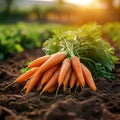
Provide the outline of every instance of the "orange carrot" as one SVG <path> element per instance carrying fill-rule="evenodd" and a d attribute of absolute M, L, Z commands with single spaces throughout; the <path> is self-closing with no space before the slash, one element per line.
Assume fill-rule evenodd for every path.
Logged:
<path fill-rule="evenodd" d="M 17 78 L 14 82 L 14 83 L 17 82 L 23 82 L 30 78 L 39 68 L 40 67 L 35 67 L 31 69 L 26 72 Z"/>
<path fill-rule="evenodd" d="M 54 56 L 50 56 L 52 57 L 48 59 L 45 63 L 41 65 L 38 71 L 40 71 L 44 72 L 50 68 L 60 63 L 65 59 L 66 55 L 63 53 L 58 53 L 56 54 L 52 55 Z"/>
<path fill-rule="evenodd" d="M 32 78 L 32 76 L 39 68 L 40 67 L 35 67 L 31 69 L 26 72 L 20 76 L 15 80 L 9 83 L 3 90 L 7 89 L 9 87 L 15 83 L 18 82 L 23 82 L 27 81 L 31 76 Z"/>
<path fill-rule="evenodd" d="M 78 88 L 80 85 L 80 83 L 77 79 L 76 81 L 76 87 Z"/>
<path fill-rule="evenodd" d="M 76 93 L 78 88 L 80 85 L 80 83 L 78 79 L 76 80 L 76 84 L 75 93 Z"/>
<path fill-rule="evenodd" d="M 68 84 L 72 70 L 72 68 L 70 68 L 66 75 L 66 76 L 63 82 L 63 90 L 65 91 L 68 85 Z"/>
<path fill-rule="evenodd" d="M 37 71 L 40 69 L 38 69 L 35 74 L 34 74 L 30 80 L 30 81 L 26 90 L 26 94 L 27 94 L 32 90 L 35 85 L 37 85 L 38 82 L 40 82 L 41 78 L 43 74 L 44 73 Z"/>
<path fill-rule="evenodd" d="M 84 87 L 85 86 L 85 82 L 84 78 L 81 67 L 80 61 L 78 57 L 76 56 L 72 57 L 71 60 L 72 66 L 76 76 L 79 81 L 81 86 Z"/>
<path fill-rule="evenodd" d="M 75 84 L 77 79 L 75 74 L 74 71 L 72 71 L 69 83 L 70 85 L 70 89 L 74 87 Z"/>
<path fill-rule="evenodd" d="M 44 92 L 49 90 L 53 87 L 58 83 L 58 79 L 60 71 L 60 67 L 59 69 L 56 69 L 58 70 L 54 73 L 52 77 L 47 83 L 42 90 L 40 94 L 40 95 Z"/>
<path fill-rule="evenodd" d="M 43 75 L 43 76 L 40 83 L 38 84 L 37 91 L 39 91 L 42 87 L 43 85 L 47 83 L 57 69 L 58 69 L 59 65 L 57 65 L 51 68 L 46 71 L 45 72 Z"/>
<path fill-rule="evenodd" d="M 23 89 L 24 90 L 25 88 L 26 90 L 30 82 L 30 80 L 28 80 L 25 85 Z"/>
<path fill-rule="evenodd" d="M 28 66 L 28 68 L 37 67 L 41 66 L 42 64 L 48 60 L 51 56 L 50 55 L 46 55 L 42 57 L 40 57 L 36 59 L 31 62 L 30 63 Z"/>
<path fill-rule="evenodd" d="M 91 90 L 96 91 L 97 88 L 96 87 L 93 79 L 91 73 L 87 67 L 83 64 L 81 62 L 81 65 L 84 77 L 86 82 L 91 89 Z"/>
<path fill-rule="evenodd" d="M 66 75 L 69 70 L 71 66 L 71 62 L 69 58 L 67 58 L 63 60 L 62 65 L 61 67 L 59 76 L 58 81 L 58 87 L 60 87 L 63 83 L 63 82 L 65 79 Z"/>
<path fill-rule="evenodd" d="M 31 79 L 30 83 L 26 91 L 26 94 L 30 92 L 35 85 L 39 82 L 39 80 L 42 76 L 43 72 L 44 72 L 50 68 L 58 64 L 64 60 L 65 58 L 65 54 L 63 53 L 58 53 L 56 54 L 55 54 L 50 58 L 43 64 L 42 64 L 34 75 Z"/>
<path fill-rule="evenodd" d="M 53 92 L 57 89 L 57 85 L 54 85 L 53 87 L 48 90 L 48 92 Z"/>

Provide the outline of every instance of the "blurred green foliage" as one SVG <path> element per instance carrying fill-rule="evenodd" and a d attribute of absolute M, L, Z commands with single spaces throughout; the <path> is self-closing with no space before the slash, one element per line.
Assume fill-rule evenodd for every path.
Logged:
<path fill-rule="evenodd" d="M 19 23 L 15 25 L 1 25 L 0 28 L 0 59 L 2 59 L 10 55 L 15 53 L 19 53 L 23 51 L 25 49 L 30 48 L 37 47 L 41 46 L 44 41 L 53 35 L 51 28 L 51 27 L 49 28 L 43 25 L 35 24 L 27 24 Z"/>
<path fill-rule="evenodd" d="M 21 23 L 6 25 L 0 25 L 0 59 L 3 59 L 10 55 L 24 51 L 24 49 L 29 49 L 34 47 L 38 47 L 42 46 L 42 44 L 54 34 L 54 31 L 61 30 L 72 29 L 76 28 L 74 27 L 64 26 L 56 24 L 46 24 L 30 23 L 23 23 L 19 22 Z"/>
<path fill-rule="evenodd" d="M 112 41 L 118 48 L 119 50 L 120 48 L 120 22 L 110 22 L 112 23 L 108 23 L 103 26 L 103 33 L 107 35 L 110 39 L 110 41 Z"/>

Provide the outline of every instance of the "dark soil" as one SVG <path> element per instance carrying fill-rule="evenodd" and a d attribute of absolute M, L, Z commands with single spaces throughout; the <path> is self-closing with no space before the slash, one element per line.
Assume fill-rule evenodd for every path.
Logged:
<path fill-rule="evenodd" d="M 23 96 L 23 92 L 21 91 L 23 87 L 24 83 L 20 84 L 15 84 L 4 90 L 2 89 L 6 86 L 13 80 L 20 75 L 20 69 L 25 66 L 26 61 L 34 59 L 40 56 L 44 55 L 44 54 L 41 50 L 41 49 L 36 48 L 38 49 L 27 50 L 21 54 L 14 55 L 10 57 L 3 61 L 0 61 L 0 120 L 120 120 L 120 62 L 116 63 L 116 67 L 113 73 L 116 78 L 112 81 L 108 81 L 103 79 L 104 78 L 100 78 L 96 81 L 97 91 L 95 92 L 92 91 L 88 88 L 87 87 L 81 91 L 78 91 L 75 95 L 74 91 L 73 93 L 66 92 L 65 94 L 61 92 L 55 97 L 54 93 L 48 94 L 44 94 L 41 96 L 38 95 L 40 94 L 33 91 L 28 94 L 29 95 Z M 117 55 L 120 57 L 120 53 L 118 51 Z"/>

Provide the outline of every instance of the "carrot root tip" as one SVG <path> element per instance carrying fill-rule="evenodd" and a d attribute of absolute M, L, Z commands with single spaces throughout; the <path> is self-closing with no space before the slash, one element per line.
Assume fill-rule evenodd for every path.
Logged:
<path fill-rule="evenodd" d="M 69 90 L 69 93 L 71 93 L 71 87 Z"/>
<path fill-rule="evenodd" d="M 60 86 L 58 86 L 55 94 L 55 96 L 56 98 L 59 90 L 59 88 Z"/>
<path fill-rule="evenodd" d="M 41 96 L 42 95 L 44 91 L 42 90 L 39 95 Z"/>
<path fill-rule="evenodd" d="M 75 91 L 75 95 L 77 92 L 78 86 L 77 88 L 76 86 Z"/>
<path fill-rule="evenodd" d="M 80 86 L 81 90 L 85 89 L 84 88 L 84 86 Z"/>
<path fill-rule="evenodd" d="M 41 90 L 42 88 L 42 84 L 40 87 L 36 89 L 37 92 Z"/>
<path fill-rule="evenodd" d="M 64 93 L 66 91 L 66 87 L 64 87 L 63 89 Z"/>
<path fill-rule="evenodd" d="M 13 81 L 11 82 L 7 85 L 7 86 L 2 89 L 3 91 L 7 89 L 7 88 L 11 86 L 16 82 Z"/>
<path fill-rule="evenodd" d="M 27 88 L 22 88 L 21 91 L 22 92 Z"/>

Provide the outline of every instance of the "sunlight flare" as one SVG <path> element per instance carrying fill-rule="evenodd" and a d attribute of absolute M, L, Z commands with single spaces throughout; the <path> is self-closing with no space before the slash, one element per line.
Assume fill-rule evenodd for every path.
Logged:
<path fill-rule="evenodd" d="M 86 6 L 91 4 L 96 0 L 66 0 L 66 2 L 78 5 Z"/>

